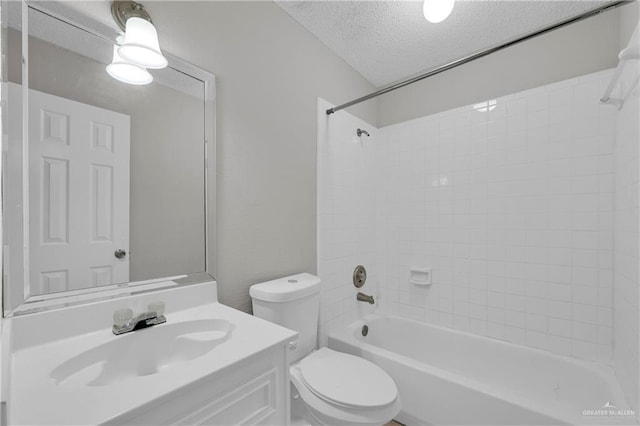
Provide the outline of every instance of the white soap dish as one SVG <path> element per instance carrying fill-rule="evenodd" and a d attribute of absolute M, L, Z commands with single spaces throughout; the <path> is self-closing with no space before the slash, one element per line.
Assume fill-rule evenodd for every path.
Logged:
<path fill-rule="evenodd" d="M 411 267 L 410 270 L 410 283 L 415 285 L 424 286 L 428 286 L 432 285 L 432 268 L 415 267 Z"/>

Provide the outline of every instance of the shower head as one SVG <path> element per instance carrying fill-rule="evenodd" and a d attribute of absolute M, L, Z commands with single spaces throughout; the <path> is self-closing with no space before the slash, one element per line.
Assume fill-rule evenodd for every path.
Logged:
<path fill-rule="evenodd" d="M 364 134 L 368 137 L 371 135 L 365 130 L 361 130 L 363 129 L 358 128 L 356 133 L 358 137 L 360 137 Z"/>

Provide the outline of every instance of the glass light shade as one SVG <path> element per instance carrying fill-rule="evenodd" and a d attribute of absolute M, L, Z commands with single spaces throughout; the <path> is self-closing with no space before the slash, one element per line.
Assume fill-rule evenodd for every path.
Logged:
<path fill-rule="evenodd" d="M 425 0 L 423 6 L 423 13 L 425 17 L 429 22 L 434 23 L 438 23 L 443 21 L 449 16 L 452 11 L 454 6 L 455 0 Z"/>
<path fill-rule="evenodd" d="M 119 48 L 118 52 L 121 57 L 127 61 L 145 68 L 158 69 L 166 67 L 168 63 L 167 59 L 163 56 L 160 50 L 157 32 L 153 24 L 141 18 L 134 17 L 127 19 L 124 41 Z"/>
<path fill-rule="evenodd" d="M 112 63 L 106 66 L 106 70 L 109 75 L 114 78 L 125 83 L 135 85 L 145 85 L 150 83 L 153 81 L 153 77 L 146 69 L 135 64 L 132 64 L 124 60 L 118 53 L 118 45 L 114 45 Z"/>

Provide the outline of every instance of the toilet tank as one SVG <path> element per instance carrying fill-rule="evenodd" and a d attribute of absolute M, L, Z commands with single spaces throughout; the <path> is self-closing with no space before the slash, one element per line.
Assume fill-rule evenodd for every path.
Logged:
<path fill-rule="evenodd" d="M 291 353 L 291 362 L 297 361 L 310 353 L 316 348 L 319 312 L 320 292 L 321 279 L 309 273 L 302 273 L 250 286 L 250 295 L 252 299 L 253 312 L 255 316 L 291 329 L 299 333 L 295 348 Z"/>

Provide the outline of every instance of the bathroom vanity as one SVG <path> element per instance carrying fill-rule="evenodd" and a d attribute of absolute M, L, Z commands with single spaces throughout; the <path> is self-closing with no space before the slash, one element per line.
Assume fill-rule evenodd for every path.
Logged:
<path fill-rule="evenodd" d="M 8 403 L 8 424 L 15 424 L 258 424 L 288 424 L 289 405 L 288 343 L 297 337 L 295 332 L 217 303 L 215 281 L 141 294 L 11 318 L 12 350 L 10 396 Z M 117 309 L 130 308 L 137 313 L 159 300 L 166 304 L 166 323 L 120 335 L 114 335 L 112 315 Z"/>

